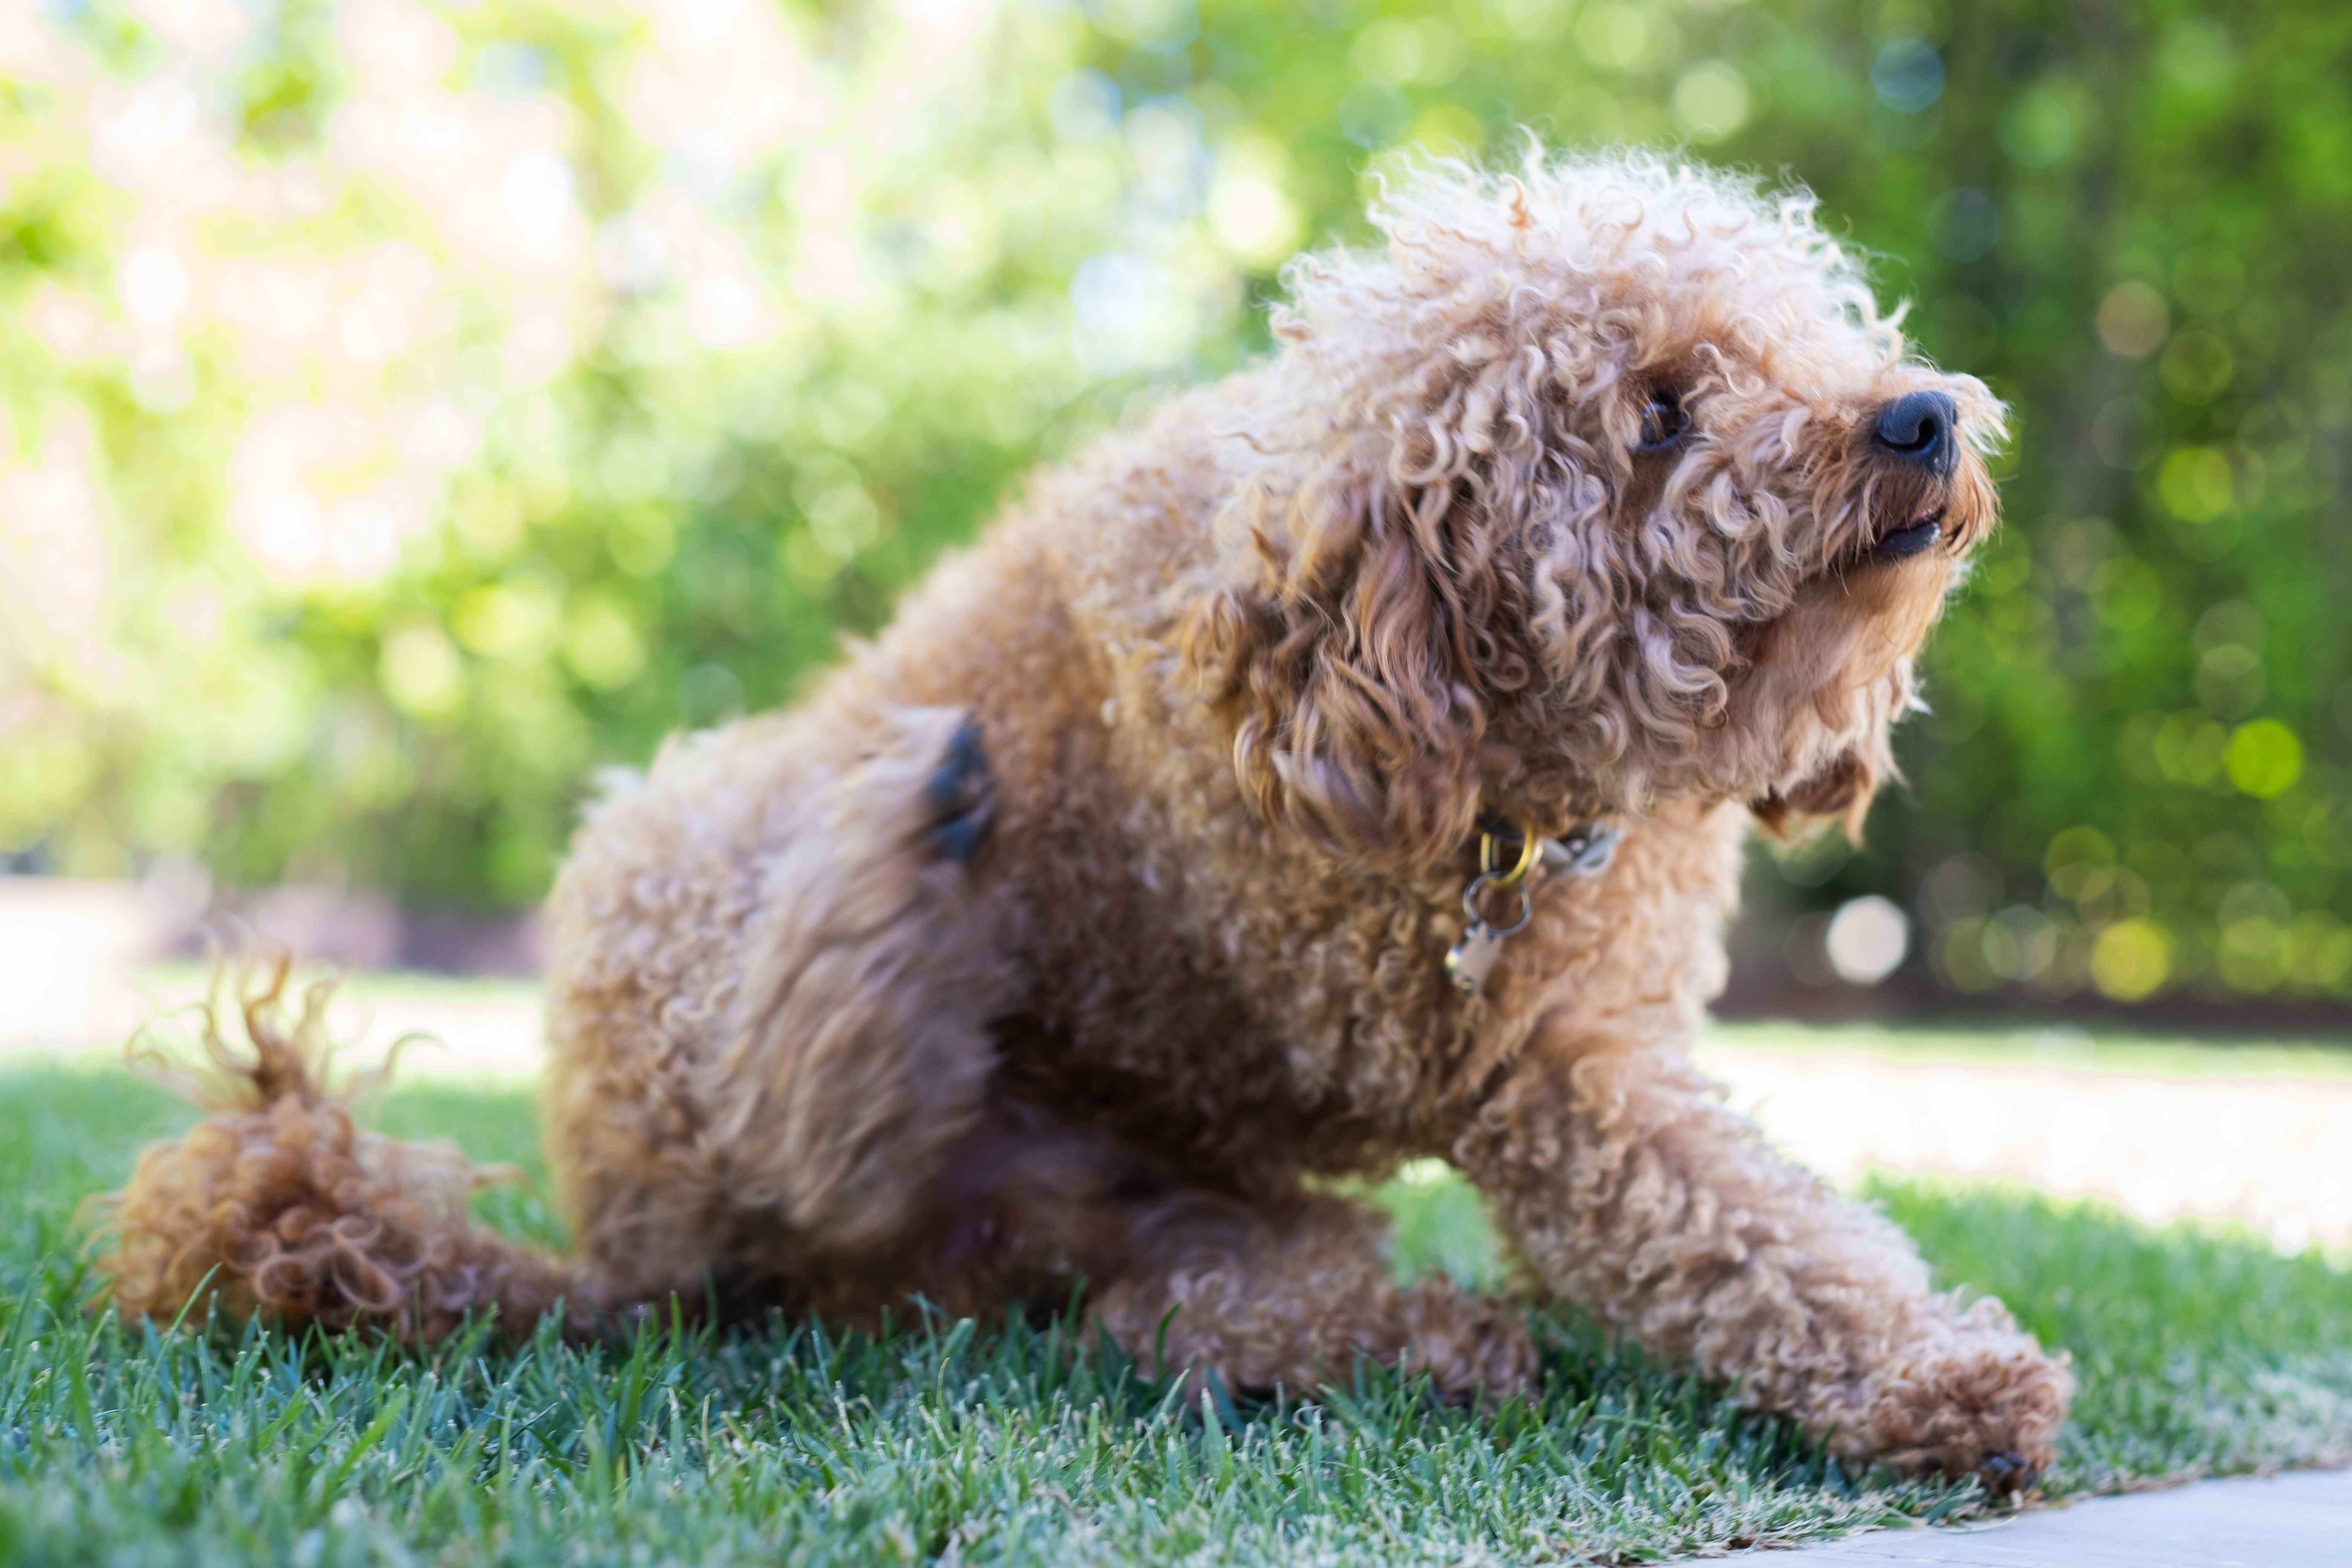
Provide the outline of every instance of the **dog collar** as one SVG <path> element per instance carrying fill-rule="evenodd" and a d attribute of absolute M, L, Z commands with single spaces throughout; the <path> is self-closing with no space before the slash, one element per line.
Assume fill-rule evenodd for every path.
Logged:
<path fill-rule="evenodd" d="M 1449 950 L 1444 962 L 1446 974 L 1465 997 L 1475 996 L 1500 958 L 1504 941 L 1526 927 L 1532 918 L 1532 890 L 1535 883 L 1552 874 L 1589 879 L 1605 873 L 1622 837 L 1622 828 L 1601 820 L 1577 824 L 1557 837 L 1540 836 L 1531 826 L 1481 814 L 1478 846 L 1479 871 L 1464 890 L 1463 904 L 1466 923 L 1463 937 Z M 1504 924 L 1486 919 L 1485 897 L 1496 888 L 1517 893 L 1517 912 Z"/>

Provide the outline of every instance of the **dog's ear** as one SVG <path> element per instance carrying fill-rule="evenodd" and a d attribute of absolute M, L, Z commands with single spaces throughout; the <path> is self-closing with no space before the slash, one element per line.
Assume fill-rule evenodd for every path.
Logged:
<path fill-rule="evenodd" d="M 1238 499 L 1239 560 L 1187 608 L 1181 635 L 1183 658 L 1229 721 L 1236 775 L 1252 804 L 1267 822 L 1295 829 L 1346 859 L 1399 868 L 1432 863 L 1468 839 L 1478 810 L 1478 752 L 1487 712 L 1468 670 L 1476 643 L 1477 583 L 1490 575 L 1459 562 L 1453 496 L 1400 483 L 1378 459 L 1332 462 L 1285 496 L 1256 489 Z"/>

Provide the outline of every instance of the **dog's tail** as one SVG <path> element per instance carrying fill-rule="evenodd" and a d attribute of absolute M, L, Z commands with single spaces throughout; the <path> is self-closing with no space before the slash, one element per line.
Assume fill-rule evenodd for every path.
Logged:
<path fill-rule="evenodd" d="M 574 1329 L 586 1328 L 596 1313 L 575 1263 L 503 1237 L 471 1217 L 469 1194 L 502 1173 L 473 1169 L 454 1146 L 401 1142 L 357 1128 L 331 1079 L 323 1016 L 331 987 L 317 984 L 289 1002 L 289 958 L 278 952 L 221 964 L 211 998 L 199 1011 L 209 1071 L 164 1073 L 212 1113 L 181 1138 L 147 1147 L 124 1190 L 99 1198 L 113 1248 L 98 1262 L 114 1305 L 124 1314 L 173 1321 L 210 1298 L 234 1315 L 341 1330 L 364 1323 L 412 1342 L 444 1338 L 471 1314 L 495 1313 L 502 1332 L 525 1335 L 561 1300 Z"/>

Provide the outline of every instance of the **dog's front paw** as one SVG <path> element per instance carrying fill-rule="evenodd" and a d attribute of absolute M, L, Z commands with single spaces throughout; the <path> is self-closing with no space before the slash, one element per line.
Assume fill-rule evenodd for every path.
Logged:
<path fill-rule="evenodd" d="M 1981 1302 L 1964 1320 L 1937 1324 L 1938 1331 L 1895 1354 L 1866 1379 L 1853 1426 L 1841 1433 L 1841 1455 L 1884 1464 L 1902 1474 L 1938 1473 L 1956 1479 L 1973 1474 L 1990 1495 L 2009 1497 L 2029 1489 L 2051 1461 L 2074 1383 L 2063 1363 L 2045 1354 L 2031 1336 L 2016 1331 L 1997 1304 Z"/>

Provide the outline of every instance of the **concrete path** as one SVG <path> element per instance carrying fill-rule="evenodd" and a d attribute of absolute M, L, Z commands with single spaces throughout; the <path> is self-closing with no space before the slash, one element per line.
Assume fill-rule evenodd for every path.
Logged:
<path fill-rule="evenodd" d="M 2164 1491 L 2081 1501 L 2067 1507 L 2038 1510 L 1989 1525 L 1873 1532 L 1826 1545 L 1752 1554 L 1760 1568 L 1855 1568 L 1867 1564 L 1930 1564 L 1974 1568 L 2352 1568 L 2352 1469 L 2214 1481 Z"/>
<path fill-rule="evenodd" d="M 2161 1047 L 2113 1050 L 2063 1029 L 2002 1035 L 1718 1025 L 1700 1054 L 1700 1066 L 1727 1085 L 1734 1107 L 1754 1116 L 1777 1145 L 1838 1184 L 1850 1185 L 1870 1172 L 2018 1180 L 2056 1195 L 2100 1199 L 2148 1222 L 2236 1220 L 2266 1234 L 2282 1251 L 2352 1247 L 2352 1079 L 2345 1052 Z"/>

